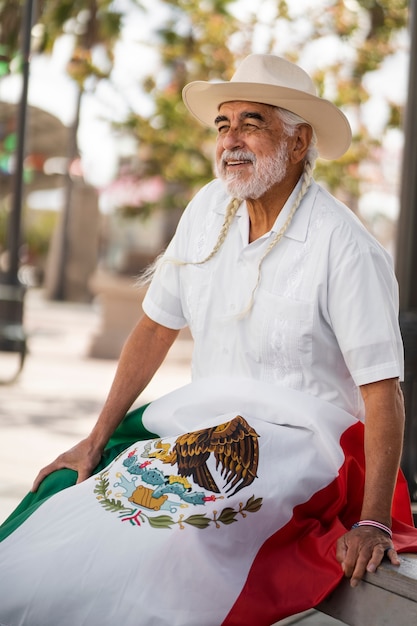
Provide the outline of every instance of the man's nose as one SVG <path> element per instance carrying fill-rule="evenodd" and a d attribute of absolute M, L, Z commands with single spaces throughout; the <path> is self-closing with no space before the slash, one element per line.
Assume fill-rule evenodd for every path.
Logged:
<path fill-rule="evenodd" d="M 237 127 L 230 127 L 226 133 L 222 137 L 222 144 L 224 149 L 230 150 L 239 149 L 243 147 L 244 143 L 243 137 L 241 133 Z"/>

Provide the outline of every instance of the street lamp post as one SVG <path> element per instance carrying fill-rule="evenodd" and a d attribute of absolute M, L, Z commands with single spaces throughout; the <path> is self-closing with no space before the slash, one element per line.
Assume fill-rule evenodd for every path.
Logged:
<path fill-rule="evenodd" d="M 404 129 L 405 140 L 402 167 L 401 208 L 398 226 L 396 270 L 400 288 L 400 321 L 404 344 L 405 360 L 405 376 L 403 387 L 407 420 L 406 423 L 402 467 L 406 476 L 412 501 L 417 502 L 417 150 L 416 146 L 417 138 L 417 53 L 417 0 L 410 0 L 410 32 L 409 77 L 408 96 Z"/>
<path fill-rule="evenodd" d="M 30 51 L 34 6 L 34 0 L 26 0 L 22 29 L 23 82 L 18 117 L 18 140 L 16 154 L 13 193 L 13 202 L 8 223 L 8 266 L 4 276 L 0 278 L 0 351 L 15 352 L 20 353 L 20 366 L 18 372 L 23 365 L 26 352 L 26 339 L 23 327 L 23 309 L 25 289 L 19 279 L 19 257 L 21 241 L 21 224 L 23 189 L 23 173 L 25 150 L 25 144 L 29 75 Z"/>
<path fill-rule="evenodd" d="M 8 242 L 9 264 L 7 276 L 7 283 L 10 285 L 19 285 L 18 273 L 19 267 L 19 250 L 21 242 L 21 223 L 23 188 L 23 175 L 25 151 L 27 108 L 29 77 L 31 33 L 33 21 L 33 0 L 27 0 L 25 7 L 22 29 L 23 82 L 18 117 L 18 132 L 16 158 L 16 167 L 14 177 L 13 204 L 8 227 Z"/>

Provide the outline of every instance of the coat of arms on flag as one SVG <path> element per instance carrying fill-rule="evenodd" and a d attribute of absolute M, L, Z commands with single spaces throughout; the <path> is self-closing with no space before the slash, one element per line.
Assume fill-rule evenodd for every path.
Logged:
<path fill-rule="evenodd" d="M 118 457 L 117 469 L 112 480 L 109 468 L 97 475 L 94 491 L 99 502 L 107 510 L 118 514 L 123 522 L 128 521 L 133 525 L 140 526 L 147 521 L 153 528 L 170 528 L 177 523 L 183 529 L 185 524 L 204 529 L 212 523 L 219 528 L 221 524 L 230 524 L 237 521 L 238 515 L 245 517 L 247 513 L 257 512 L 262 507 L 262 499 L 252 495 L 245 503 L 241 502 L 237 508 L 216 505 L 208 511 L 200 509 L 195 513 L 195 507 L 203 506 L 206 510 L 209 504 L 236 494 L 241 489 L 252 484 L 256 477 L 259 458 L 258 433 L 239 415 L 231 420 L 216 426 L 181 435 L 173 440 L 158 439 L 144 443 L 141 452 L 139 443 Z M 193 512 L 188 514 L 191 506 Z"/>

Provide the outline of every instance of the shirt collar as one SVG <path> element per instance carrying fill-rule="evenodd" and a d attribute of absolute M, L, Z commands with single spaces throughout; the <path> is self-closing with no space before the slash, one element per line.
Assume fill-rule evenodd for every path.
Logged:
<path fill-rule="evenodd" d="M 311 213 L 316 195 L 318 191 L 318 186 L 313 179 L 308 190 L 303 199 L 286 231 L 284 236 L 294 240 L 302 242 L 306 240 Z M 294 201 L 302 185 L 302 179 L 301 177 L 284 205 L 273 226 L 270 232 L 265 234 L 263 237 L 267 237 L 272 233 L 276 233 L 281 229 L 289 214 Z M 227 206 L 231 199 L 224 189 L 220 194 L 214 206 L 215 213 L 225 214 Z M 242 202 L 236 213 L 236 217 L 247 216 L 246 202 Z"/>
<path fill-rule="evenodd" d="M 318 190 L 318 186 L 313 180 L 308 189 L 294 215 L 284 235 L 285 237 L 302 242 L 306 240 L 310 218 L 315 198 Z M 285 204 L 272 227 L 271 232 L 275 234 L 282 228 L 290 212 L 294 202 L 302 186 L 302 179 L 300 179 Z"/>

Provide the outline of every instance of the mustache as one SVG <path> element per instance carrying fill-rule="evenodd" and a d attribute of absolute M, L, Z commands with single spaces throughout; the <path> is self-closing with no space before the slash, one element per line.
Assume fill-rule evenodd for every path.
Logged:
<path fill-rule="evenodd" d="M 220 166 L 224 166 L 228 160 L 237 160 L 248 161 L 255 165 L 256 161 L 256 156 L 252 152 L 243 150 L 224 150 L 221 156 L 220 161 Z"/>

